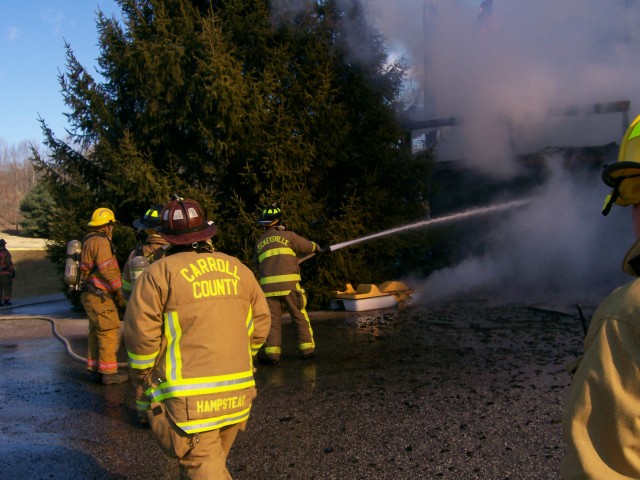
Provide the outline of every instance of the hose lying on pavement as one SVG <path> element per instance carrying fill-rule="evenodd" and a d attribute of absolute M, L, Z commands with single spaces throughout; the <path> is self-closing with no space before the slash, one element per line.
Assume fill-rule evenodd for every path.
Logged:
<path fill-rule="evenodd" d="M 41 316 L 0 316 L 0 320 L 36 320 L 45 321 L 50 323 L 53 335 L 61 341 L 65 346 L 66 352 L 73 359 L 86 365 L 87 359 L 73 352 L 69 340 L 59 333 L 54 319 L 49 317 Z M 126 367 L 129 365 L 125 362 L 118 363 L 118 367 Z"/>

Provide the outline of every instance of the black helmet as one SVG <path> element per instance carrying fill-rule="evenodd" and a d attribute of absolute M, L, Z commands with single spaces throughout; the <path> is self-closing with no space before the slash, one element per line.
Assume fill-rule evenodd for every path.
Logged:
<path fill-rule="evenodd" d="M 142 215 L 140 219 L 136 219 L 133 223 L 133 227 L 138 229 L 145 230 L 157 230 L 161 225 L 161 213 L 163 209 L 163 205 L 153 205 Z"/>
<path fill-rule="evenodd" d="M 267 227 L 277 225 L 281 221 L 282 217 L 282 212 L 280 208 L 274 203 L 263 210 L 261 215 L 257 222 L 260 226 Z"/>

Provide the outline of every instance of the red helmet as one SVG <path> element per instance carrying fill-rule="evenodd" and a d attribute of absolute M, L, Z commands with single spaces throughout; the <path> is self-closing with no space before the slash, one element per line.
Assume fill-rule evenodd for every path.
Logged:
<path fill-rule="evenodd" d="M 212 221 L 205 220 L 204 212 L 200 204 L 194 200 L 181 198 L 176 196 L 173 200 L 166 204 L 161 213 L 161 226 L 158 233 L 170 243 L 178 245 L 186 245 L 207 240 L 216 234 L 217 228 Z"/>

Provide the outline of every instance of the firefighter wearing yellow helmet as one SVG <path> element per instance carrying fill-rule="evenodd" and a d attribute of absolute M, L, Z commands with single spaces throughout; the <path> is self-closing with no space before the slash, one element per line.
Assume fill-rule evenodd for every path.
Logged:
<path fill-rule="evenodd" d="M 640 478 L 640 381 L 640 228 L 640 115 L 628 128 L 621 143 L 617 162 L 605 168 L 602 175 L 604 183 L 613 189 L 605 202 L 603 213 L 608 214 L 613 205 L 632 206 L 632 222 L 636 240 L 624 259 L 622 270 L 636 278 L 613 291 L 599 306 L 592 317 L 585 340 L 583 358 L 574 374 L 563 412 L 562 427 L 567 449 L 560 471 L 562 479 L 605 479 Z"/>
<path fill-rule="evenodd" d="M 80 259 L 80 273 L 82 286 L 81 301 L 89 320 L 87 367 L 94 381 L 100 381 L 104 384 L 114 384 L 126 382 L 129 374 L 118 374 L 117 352 L 120 345 L 120 320 L 117 308 L 125 305 L 122 290 L 122 281 L 114 247 L 111 240 L 116 220 L 113 211 L 108 208 L 101 207 L 94 211 L 87 225 L 91 231 L 83 238 Z"/>
<path fill-rule="evenodd" d="M 180 478 L 217 479 L 231 478 L 226 467 L 226 460 L 238 432 L 245 427 L 256 392 L 253 370 L 252 356 L 262 345 L 269 331 L 270 321 L 268 305 L 252 271 L 237 258 L 215 251 L 211 241 L 217 230 L 213 222 L 206 220 L 201 204 L 193 200 L 176 197 L 165 206 L 161 213 L 161 226 L 158 233 L 172 245 L 164 257 L 150 264 L 138 278 L 125 313 L 125 340 L 134 383 L 143 385 L 148 406 L 147 417 L 160 446 L 169 457 L 179 459 Z"/>

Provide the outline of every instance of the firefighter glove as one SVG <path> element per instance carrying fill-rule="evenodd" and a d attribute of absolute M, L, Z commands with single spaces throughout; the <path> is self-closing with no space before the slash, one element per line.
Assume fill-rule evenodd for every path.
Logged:
<path fill-rule="evenodd" d="M 126 301 L 121 291 L 118 291 L 115 298 L 116 303 L 119 309 L 125 309 L 126 307 Z"/>
<path fill-rule="evenodd" d="M 327 254 L 331 252 L 331 248 L 330 245 L 326 244 L 322 245 L 317 246 L 319 247 L 318 253 Z"/>

